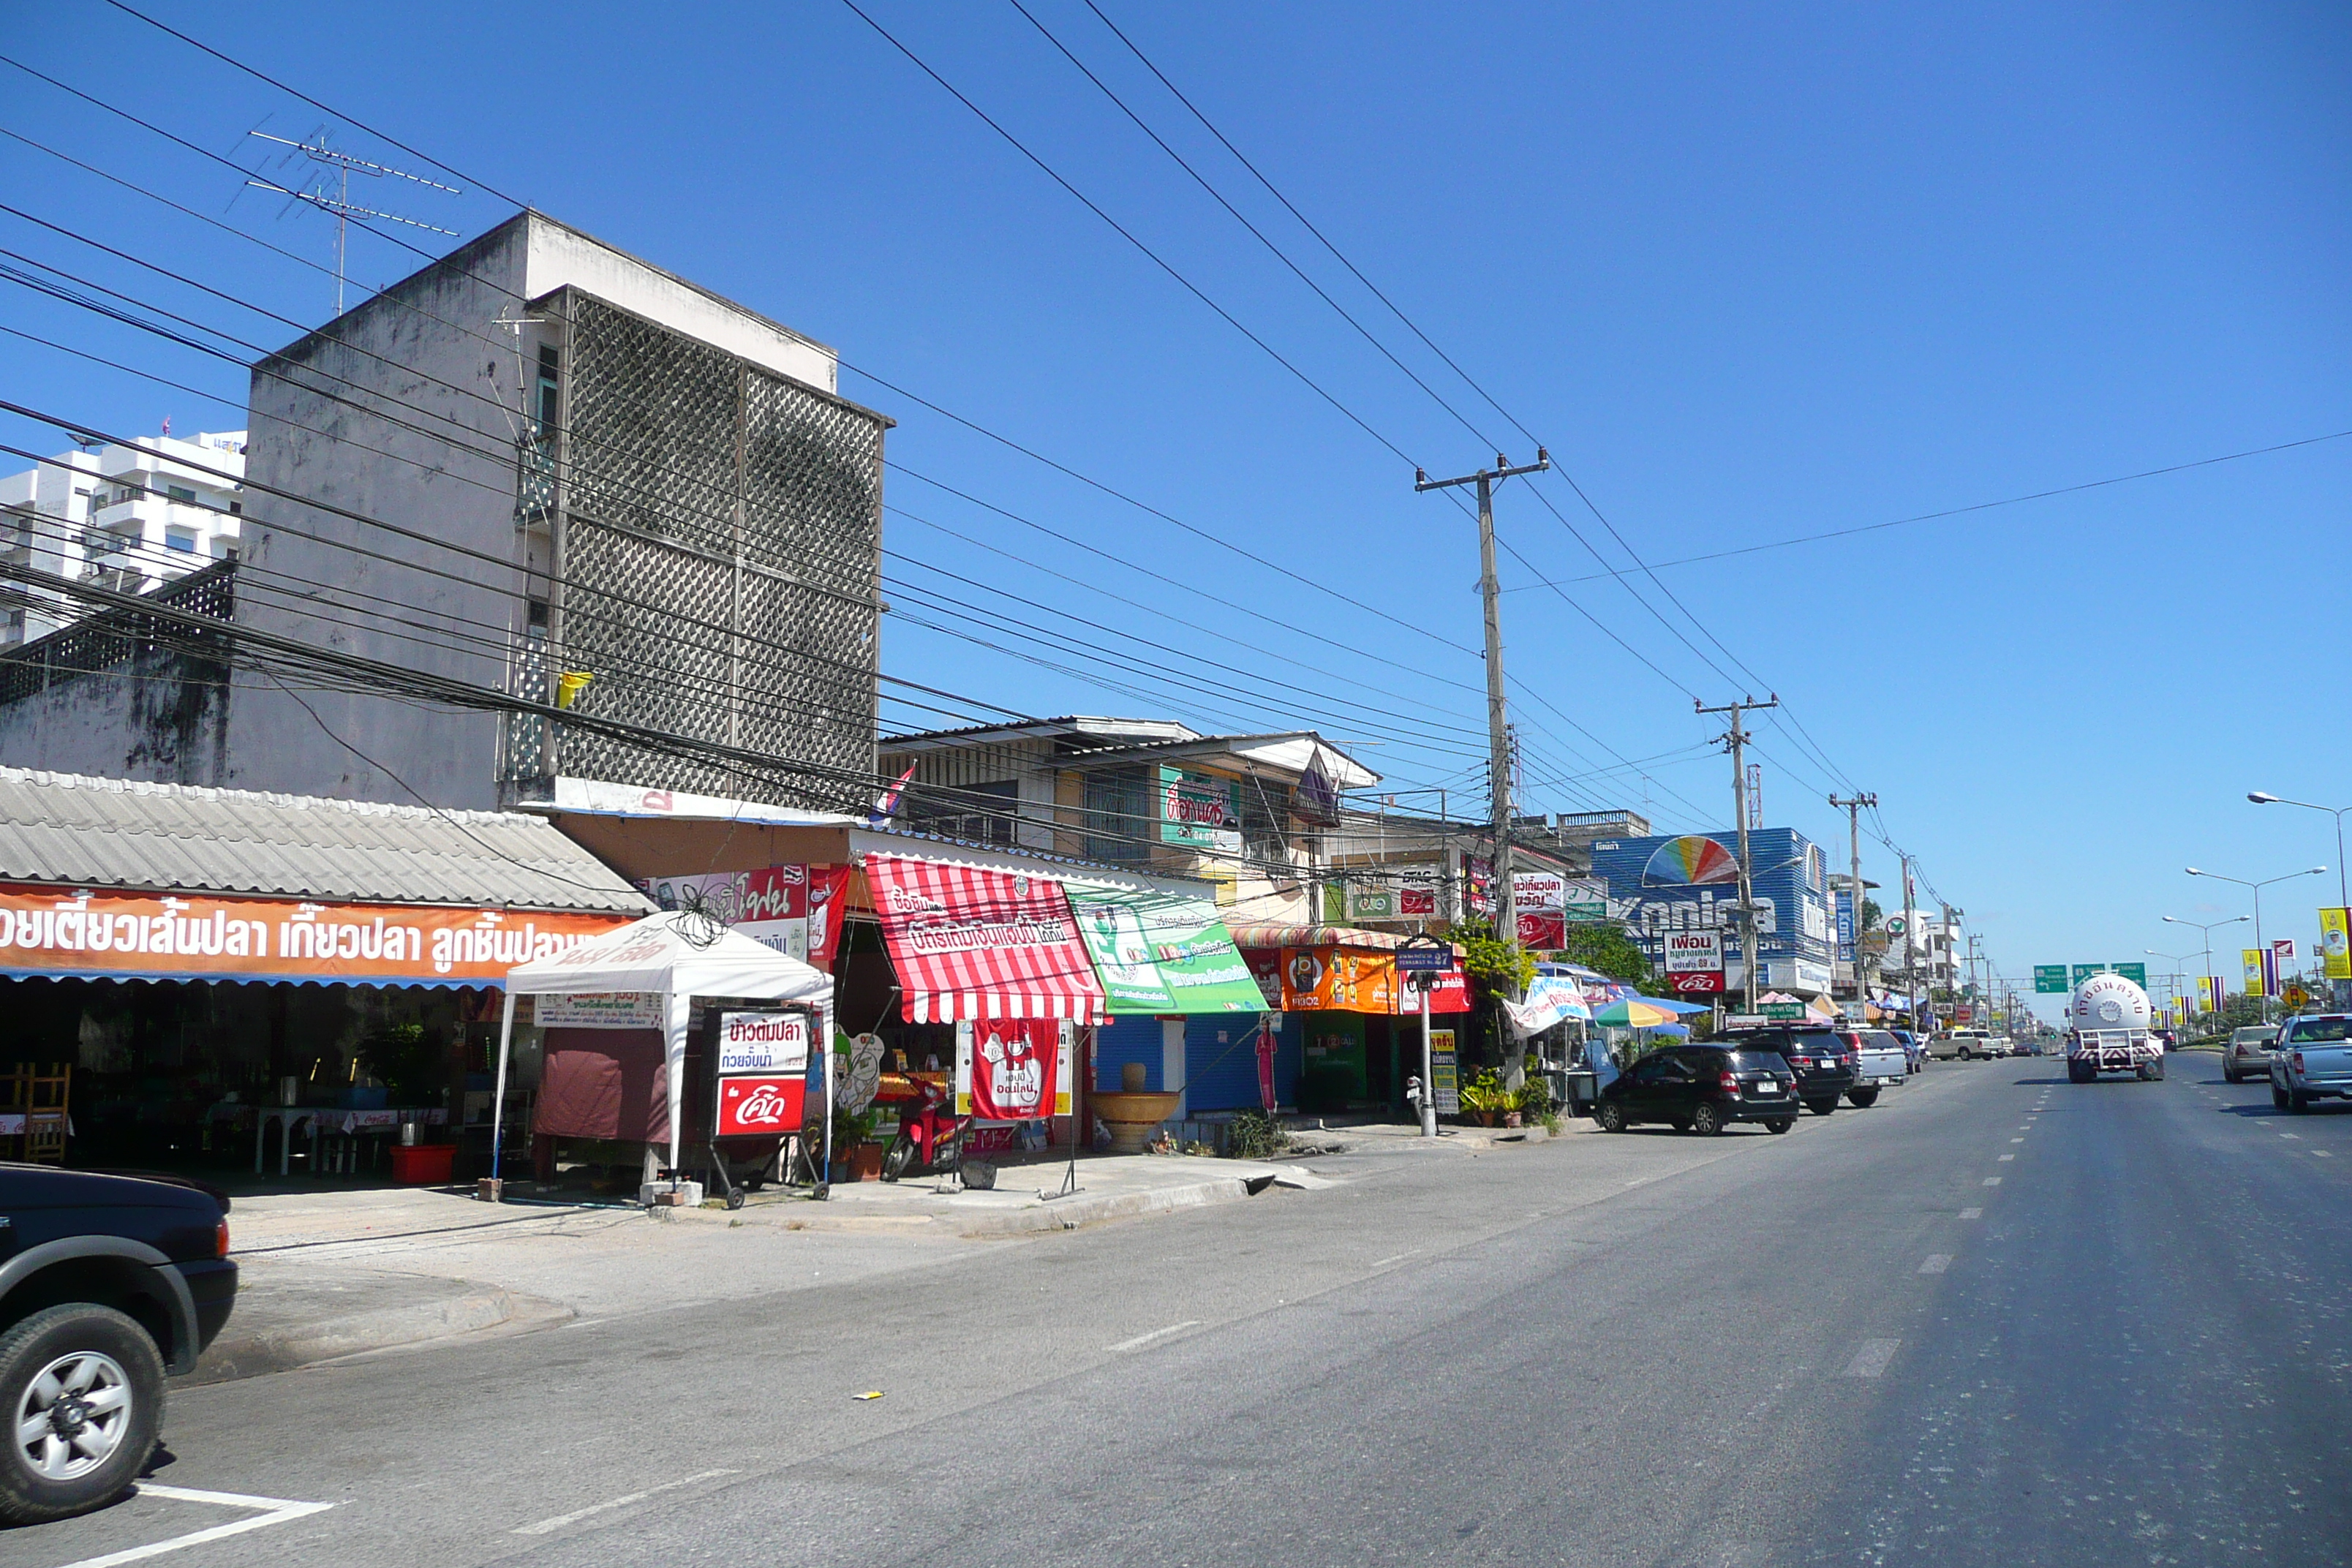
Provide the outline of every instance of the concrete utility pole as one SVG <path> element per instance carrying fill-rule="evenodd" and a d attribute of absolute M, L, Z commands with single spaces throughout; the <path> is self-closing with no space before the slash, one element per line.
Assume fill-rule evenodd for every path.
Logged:
<path fill-rule="evenodd" d="M 1832 807 L 1848 810 L 1850 824 L 1850 894 L 1852 900 L 1853 941 L 1853 961 L 1856 1004 L 1855 1023 L 1862 1024 L 1868 999 L 1863 941 L 1864 934 L 1863 880 L 1860 870 L 1858 812 L 1865 806 L 1876 808 L 1875 794 L 1860 794 L 1843 800 L 1833 793 L 1827 797 Z"/>
<path fill-rule="evenodd" d="M 1710 708 L 1694 701 L 1695 710 L 1701 714 L 1727 714 L 1729 726 L 1725 736 L 1733 762 L 1733 784 L 1738 839 L 1738 861 L 1745 1011 L 1751 1016 L 1756 1012 L 1760 963 L 1757 951 L 1748 804 L 1748 781 L 1744 761 L 1744 745 L 1749 738 L 1740 724 L 1743 712 L 1778 708 L 1777 694 L 1771 694 L 1764 703 L 1748 700 Z"/>
<path fill-rule="evenodd" d="M 1917 1007 L 1918 994 L 1916 973 L 1918 945 L 1917 918 L 1915 904 L 1915 882 L 1910 854 L 1903 853 L 1901 857 L 1905 916 L 1905 973 L 1907 1008 L 1913 1030 L 1921 1035 L 1933 1033 L 1932 1028 L 1922 1028 Z"/>
<path fill-rule="evenodd" d="M 1442 480 L 1430 480 L 1423 470 L 1416 468 L 1415 493 L 1473 484 L 1476 487 L 1490 749 L 1490 793 L 1496 936 L 1505 942 L 1517 941 L 1517 909 L 1511 872 L 1510 837 L 1512 823 L 1510 738 L 1508 734 L 1492 503 L 1493 485 L 1508 478 L 1549 470 L 1548 452 L 1539 446 L 1536 463 L 1513 467 L 1498 453 L 1495 468 Z"/>

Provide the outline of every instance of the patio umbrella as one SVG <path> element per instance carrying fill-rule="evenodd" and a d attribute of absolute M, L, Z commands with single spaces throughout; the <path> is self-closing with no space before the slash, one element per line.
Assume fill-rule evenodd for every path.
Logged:
<path fill-rule="evenodd" d="M 1626 998 L 1612 1004 L 1595 1014 L 1593 1020 L 1597 1025 L 1607 1026 L 1649 1028 L 1677 1023 L 1675 1012 L 1662 1005 L 1643 998 Z"/>

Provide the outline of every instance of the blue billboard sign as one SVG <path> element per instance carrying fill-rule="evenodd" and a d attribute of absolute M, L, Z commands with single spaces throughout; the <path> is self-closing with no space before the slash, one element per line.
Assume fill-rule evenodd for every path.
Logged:
<path fill-rule="evenodd" d="M 1624 908 L 1628 933 L 1656 963 L 1662 962 L 1664 939 L 1670 931 L 1703 930 L 1720 931 L 1727 961 L 1738 962 L 1740 954 L 1736 831 L 1600 840 L 1592 845 L 1592 875 L 1605 882 L 1611 901 Z M 1850 948 L 1850 917 L 1843 923 L 1832 913 L 1825 858 L 1820 847 L 1793 829 L 1766 828 L 1749 833 L 1758 952 L 1765 984 L 1818 992 L 1829 989 L 1832 955 L 1842 937 Z"/>

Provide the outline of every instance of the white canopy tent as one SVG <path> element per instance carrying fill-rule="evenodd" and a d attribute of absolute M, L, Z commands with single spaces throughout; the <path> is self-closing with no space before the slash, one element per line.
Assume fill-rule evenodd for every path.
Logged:
<path fill-rule="evenodd" d="M 822 1019 L 811 1049 L 827 1051 L 832 1037 L 833 981 L 825 973 L 696 913 L 665 910 L 596 937 L 550 957 L 516 966 L 508 973 L 493 1106 L 492 1160 L 496 1171 L 517 996 L 625 993 L 662 995 L 671 1170 L 680 1163 L 684 1066 L 691 999 L 699 996 L 804 1003 L 818 1007 Z M 825 1075 L 827 1109 L 830 1112 L 831 1073 Z"/>

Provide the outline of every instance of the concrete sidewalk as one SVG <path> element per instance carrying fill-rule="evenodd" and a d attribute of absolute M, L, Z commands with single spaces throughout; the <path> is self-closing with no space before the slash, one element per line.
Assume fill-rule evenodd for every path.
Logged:
<path fill-rule="evenodd" d="M 234 1255 L 244 1272 L 233 1318 L 189 1382 L 219 1382 L 469 1335 L 657 1315 L 706 1302 L 752 1298 L 956 1261 L 975 1240 L 1040 1236 L 1103 1222 L 1243 1200 L 1276 1184 L 1304 1189 L 1331 1184 L 1301 1166 L 1199 1158 L 1087 1156 L 1076 1163 L 1076 1193 L 1060 1197 L 1065 1162 L 1001 1164 L 994 1190 L 940 1192 L 937 1178 L 835 1184 L 825 1202 L 781 1189 L 754 1195 L 743 1209 L 644 1210 L 633 1205 L 558 1203 L 523 1197 L 488 1205 L 461 1189 L 400 1188 L 280 1191 L 236 1198 L 230 1217 Z"/>

